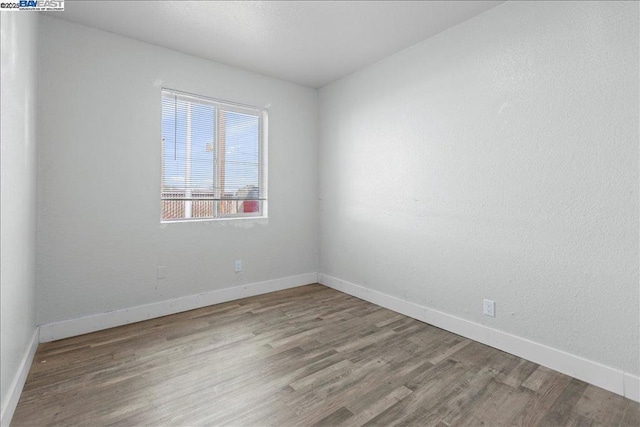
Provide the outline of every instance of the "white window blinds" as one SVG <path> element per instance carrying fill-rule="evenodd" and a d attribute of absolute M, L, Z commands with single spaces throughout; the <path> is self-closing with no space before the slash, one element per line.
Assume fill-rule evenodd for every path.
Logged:
<path fill-rule="evenodd" d="M 264 135 L 266 112 L 260 109 L 236 105 L 168 90 L 162 90 L 162 182 L 161 187 L 162 221 L 249 216 L 264 216 L 266 209 L 266 189 L 264 171 L 265 150 Z"/>

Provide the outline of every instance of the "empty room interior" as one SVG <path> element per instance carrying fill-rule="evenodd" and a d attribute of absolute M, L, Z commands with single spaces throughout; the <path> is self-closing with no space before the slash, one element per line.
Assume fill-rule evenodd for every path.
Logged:
<path fill-rule="evenodd" d="M 640 174 L 640 2 L 634 1 L 103 1 L 28 0 L 1 4 L 1 426 L 291 426 L 392 426 L 640 426 Z"/>

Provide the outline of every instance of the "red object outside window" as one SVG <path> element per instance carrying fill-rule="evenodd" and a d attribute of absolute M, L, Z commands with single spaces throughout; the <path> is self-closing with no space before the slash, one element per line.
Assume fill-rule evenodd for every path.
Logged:
<path fill-rule="evenodd" d="M 252 213 L 257 212 L 259 211 L 258 202 L 259 201 L 244 201 L 243 204 L 243 212 L 246 213 Z"/>

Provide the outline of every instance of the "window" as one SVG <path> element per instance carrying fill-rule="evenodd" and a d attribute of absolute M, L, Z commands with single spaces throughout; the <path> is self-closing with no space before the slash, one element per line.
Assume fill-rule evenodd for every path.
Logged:
<path fill-rule="evenodd" d="M 265 217 L 267 208 L 265 162 L 266 158 L 265 130 L 266 111 L 257 108 L 242 106 L 163 89 L 162 94 L 162 146 L 161 221 L 191 220 L 242 217 Z"/>

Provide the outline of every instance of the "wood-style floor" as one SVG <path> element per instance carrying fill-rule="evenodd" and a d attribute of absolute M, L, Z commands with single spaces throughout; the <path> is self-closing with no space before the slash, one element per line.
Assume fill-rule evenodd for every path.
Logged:
<path fill-rule="evenodd" d="M 171 426 L 221 425 L 254 426 L 323 425 L 327 426 L 392 425 L 447 426 L 470 425 L 575 425 L 640 426 L 640 404 L 536 364 L 319 285 L 311 285 L 209 307 L 40 345 L 11 425 L 20 426 L 70 425 Z"/>

